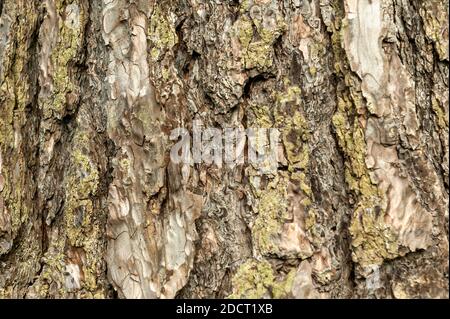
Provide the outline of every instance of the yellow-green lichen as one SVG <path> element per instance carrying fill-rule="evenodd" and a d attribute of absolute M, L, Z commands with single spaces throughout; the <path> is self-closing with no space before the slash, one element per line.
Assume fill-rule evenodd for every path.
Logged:
<path fill-rule="evenodd" d="M 101 259 L 98 254 L 102 251 L 102 241 L 103 231 L 99 223 L 95 222 L 92 227 L 90 231 L 90 235 L 84 242 L 84 250 L 86 253 L 86 262 L 82 266 L 83 273 L 84 277 L 82 283 L 82 287 L 98 296 L 105 294 L 104 289 L 101 287 L 98 279 L 100 278 L 102 270 L 98 268 L 100 264 L 99 262 Z"/>
<path fill-rule="evenodd" d="M 155 5 L 148 27 L 147 36 L 150 41 L 150 56 L 153 61 L 158 61 L 163 53 L 167 50 L 171 48 L 178 42 L 178 38 L 174 27 L 167 18 L 159 5 Z"/>
<path fill-rule="evenodd" d="M 29 178 L 30 174 L 27 156 L 23 154 L 24 149 L 23 140 L 29 138 L 26 134 L 28 129 L 29 115 L 26 109 L 32 99 L 30 86 L 32 82 L 29 78 L 30 74 L 27 64 L 30 58 L 31 50 L 29 50 L 38 18 L 36 10 L 36 4 L 32 2 L 19 3 L 12 1 L 5 1 L 4 8 L 12 20 L 9 28 L 11 33 L 7 38 L 7 43 L 2 54 L 2 72 L 0 72 L 0 108 L 1 112 L 0 121 L 0 152 L 2 156 L 2 169 L 3 183 L 1 195 L 10 220 L 0 232 L 0 238 L 3 230 L 11 238 L 15 237 L 22 225 L 28 218 L 33 211 L 33 201 L 28 197 L 33 191 L 34 184 Z M 24 247 L 23 254 L 29 254 L 28 258 L 36 254 L 33 247 Z M 32 265 L 23 265 L 24 274 Z"/>
<path fill-rule="evenodd" d="M 345 97 L 338 97 L 338 109 L 332 119 L 332 121 L 338 137 L 338 143 L 343 150 L 347 157 L 345 172 L 346 181 L 352 191 L 360 195 L 364 198 L 369 199 L 379 196 L 377 187 L 371 183 L 365 161 L 366 155 L 366 144 L 364 131 L 356 117 L 352 125 L 348 118 L 348 113 L 352 112 L 353 102 Z"/>
<path fill-rule="evenodd" d="M 448 21 L 449 17 L 448 12 L 448 2 L 446 6 L 444 1 L 438 0 L 429 0 L 427 1 L 423 1 L 421 7 L 419 11 L 422 18 L 425 31 L 426 35 L 435 43 L 435 47 L 440 59 L 443 60 L 448 60 L 449 52 L 449 32 Z"/>
<path fill-rule="evenodd" d="M 56 8 L 58 16 L 58 37 L 56 45 L 52 51 L 50 60 L 53 66 L 52 79 L 53 77 L 52 88 L 53 88 L 51 96 L 43 101 L 42 106 L 45 118 L 53 116 L 62 117 L 67 106 L 67 94 L 76 92 L 76 87 L 70 73 L 70 63 L 75 59 L 82 44 L 84 23 L 84 14 L 83 7 L 79 6 L 78 1 L 56 1 Z M 79 10 L 79 13 L 74 11 L 75 9 Z M 67 21 L 70 16 L 71 21 Z"/>
<path fill-rule="evenodd" d="M 283 92 L 277 92 L 276 95 L 276 102 L 281 105 L 285 105 L 287 103 L 294 103 L 297 105 L 301 104 L 300 103 L 300 99 L 301 91 L 300 87 L 296 86 L 290 86 L 289 84 L 290 80 L 286 79 L 286 85 L 288 85 L 287 89 Z"/>
<path fill-rule="evenodd" d="M 272 181 L 271 181 L 266 189 L 260 191 L 259 202 L 257 206 L 258 216 L 252 229 L 252 234 L 256 245 L 262 255 L 275 255 L 279 254 L 279 248 L 277 242 L 281 232 L 281 227 L 287 218 L 287 209 L 288 205 L 287 196 L 287 182 L 282 177 L 277 177 Z"/>
<path fill-rule="evenodd" d="M 64 236 L 60 236 L 50 242 L 50 246 L 41 259 L 42 269 L 38 277 L 34 282 L 31 289 L 38 298 L 46 298 L 50 293 L 50 286 L 60 286 L 59 291 L 62 295 L 66 292 L 64 283 L 65 257 L 63 253 L 66 241 Z"/>
<path fill-rule="evenodd" d="M 72 153 L 71 162 L 71 174 L 67 185 L 66 198 L 66 208 L 65 217 L 67 229 L 67 235 L 70 243 L 74 246 L 82 246 L 85 238 L 85 234 L 92 224 L 91 216 L 93 212 L 93 206 L 91 196 L 95 195 L 98 188 L 99 178 L 97 169 L 88 156 L 82 151 L 88 142 L 88 135 L 81 134 L 75 137 L 74 143 L 75 147 Z"/>
<path fill-rule="evenodd" d="M 332 46 L 336 59 L 335 70 L 337 75 L 344 80 L 345 87 L 337 91 L 337 111 L 331 120 L 337 136 L 339 145 L 344 154 L 345 164 L 345 181 L 355 196 L 353 203 L 354 209 L 350 227 L 350 233 L 352 237 L 352 258 L 362 266 L 379 265 L 386 259 L 395 258 L 399 253 L 396 233 L 389 224 L 385 222 L 384 198 L 376 184 L 372 181 L 371 176 L 366 164 L 367 149 L 365 131 L 365 124 L 367 120 L 369 106 L 365 102 L 360 89 L 360 80 L 351 73 L 343 47 L 343 43 L 347 29 L 348 21 L 338 19 L 335 24 L 330 25 L 332 33 Z"/>
<path fill-rule="evenodd" d="M 282 280 L 277 280 L 274 270 L 268 261 L 249 260 L 240 266 L 232 280 L 233 293 L 228 298 L 234 299 L 243 298 L 255 299 L 266 298 L 284 298 L 288 297 L 292 290 L 295 274 L 295 270 L 291 270 Z"/>
<path fill-rule="evenodd" d="M 131 162 L 128 158 L 124 158 L 120 160 L 119 165 L 120 169 L 124 172 L 128 172 L 131 166 Z"/>
<path fill-rule="evenodd" d="M 301 90 L 298 86 L 288 86 L 285 92 L 277 92 L 275 97 L 276 103 L 275 117 L 277 127 L 281 127 L 281 137 L 289 164 L 289 168 L 291 171 L 298 169 L 307 170 L 309 165 L 309 156 L 310 150 L 307 142 L 310 135 L 308 124 L 302 113 L 301 100 L 300 98 Z"/>
<path fill-rule="evenodd" d="M 384 222 L 384 212 L 381 207 L 382 201 L 382 197 L 377 186 L 372 183 L 365 161 L 366 155 L 366 146 L 364 130 L 358 120 L 354 119 L 353 124 L 350 123 L 348 114 L 355 112 L 356 108 L 351 100 L 340 96 L 338 104 L 338 111 L 333 117 L 332 121 L 338 137 L 338 141 L 346 156 L 345 178 L 349 187 L 358 197 L 358 201 L 355 206 L 356 208 L 353 214 L 350 230 L 352 237 L 353 255 L 353 259 L 362 266 L 382 263 L 384 259 L 394 258 L 398 253 L 398 247 L 394 233 L 389 225 Z"/>
<path fill-rule="evenodd" d="M 83 256 L 82 263 L 78 264 L 83 275 L 80 279 L 80 284 L 84 294 L 91 297 L 104 295 L 104 291 L 98 280 L 99 274 L 103 271 L 99 268 L 99 254 L 103 250 L 102 235 L 104 231 L 102 224 L 105 214 L 106 213 L 95 204 L 95 198 L 99 185 L 99 172 L 97 166 L 91 157 L 92 155 L 90 151 L 92 142 L 90 134 L 86 131 L 80 131 L 75 134 L 73 141 L 73 146 L 66 187 L 66 201 L 64 215 L 66 236 L 70 247 L 82 247 Z M 129 161 L 125 159 L 119 163 L 125 169 L 130 165 Z"/>
<path fill-rule="evenodd" d="M 251 112 L 251 118 L 249 118 L 249 123 L 252 127 L 265 128 L 271 128 L 273 125 L 273 121 L 271 113 L 271 109 L 266 105 L 250 104 L 249 109 Z"/>
<path fill-rule="evenodd" d="M 351 225 L 349 229 L 352 236 L 353 253 L 352 254 L 353 260 L 363 266 L 376 265 L 382 264 L 383 260 L 395 258 L 399 255 L 399 247 L 396 234 L 392 230 L 384 221 L 384 213 L 380 210 L 378 213 L 376 207 L 372 208 L 375 204 L 369 205 L 366 203 L 354 213 Z"/>
<path fill-rule="evenodd" d="M 252 20 L 245 16 L 243 16 L 236 22 L 237 30 L 237 34 L 240 42 L 243 47 L 246 48 L 248 47 L 252 40 L 254 35 L 253 26 Z"/>
<path fill-rule="evenodd" d="M 246 69 L 258 68 L 258 70 L 264 71 L 271 67 L 273 62 L 272 49 L 271 45 L 265 43 L 261 41 L 257 41 L 259 42 L 254 42 L 249 45 L 246 50 L 244 56 L 244 65 Z"/>
<path fill-rule="evenodd" d="M 447 128 L 449 124 L 449 120 L 448 116 L 445 115 L 445 111 L 443 109 L 440 105 L 438 101 L 434 96 L 431 101 L 432 108 L 436 116 L 436 121 L 440 129 L 445 129 Z"/>
<path fill-rule="evenodd" d="M 309 149 L 308 145 L 303 142 L 299 137 L 302 135 L 303 131 L 301 128 L 291 128 L 288 132 L 284 132 L 282 137 L 286 152 L 287 158 L 290 164 L 289 168 L 292 170 L 298 168 L 304 170 L 308 168 L 309 162 Z"/>
<path fill-rule="evenodd" d="M 307 177 L 305 173 L 301 171 L 296 171 L 291 174 L 291 178 L 293 182 L 298 183 L 298 184 L 300 188 L 306 196 L 310 197 L 312 194 L 312 192 L 309 181 L 308 182 Z"/>
<path fill-rule="evenodd" d="M 240 4 L 240 12 L 243 13 L 247 12 L 250 8 L 251 4 L 251 0 L 242 0 Z"/>
<path fill-rule="evenodd" d="M 236 29 L 236 34 L 241 45 L 241 52 L 242 64 L 245 69 L 256 69 L 261 72 L 266 72 L 273 64 L 273 45 L 276 39 L 282 34 L 286 27 L 286 26 L 283 20 L 277 16 L 276 22 L 276 26 L 270 29 L 264 27 L 264 25 L 260 21 L 252 20 L 244 14 L 237 20 L 235 25 Z"/>
<path fill-rule="evenodd" d="M 316 212 L 314 209 L 310 209 L 305 219 L 305 229 L 308 231 L 312 229 L 313 229 L 313 227 L 317 225 L 316 218 Z"/>

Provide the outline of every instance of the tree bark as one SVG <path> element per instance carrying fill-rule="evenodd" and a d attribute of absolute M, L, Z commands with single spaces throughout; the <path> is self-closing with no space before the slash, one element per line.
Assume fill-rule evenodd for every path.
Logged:
<path fill-rule="evenodd" d="M 448 196 L 449 190 L 448 95 L 449 57 L 448 32 L 448 0 L 210 0 L 0 0 L 0 298 L 448 298 Z M 250 163 L 231 165 L 173 163 L 169 153 L 174 145 L 169 133 L 178 127 L 193 131 L 196 119 L 206 128 L 277 128 L 280 133 L 277 170 L 263 173 Z"/>

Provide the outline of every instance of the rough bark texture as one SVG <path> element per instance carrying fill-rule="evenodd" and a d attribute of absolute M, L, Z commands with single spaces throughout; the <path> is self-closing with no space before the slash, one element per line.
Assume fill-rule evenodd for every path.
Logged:
<path fill-rule="evenodd" d="M 448 121 L 449 83 L 448 0 L 162 0 L 0 0 L 0 297 L 9 298 L 323 298 L 448 298 L 448 182 L 449 166 Z M 281 145 L 277 173 L 262 174 L 251 165 L 176 165 L 170 161 L 170 131 L 177 127 L 192 128 L 194 118 L 202 121 L 205 127 L 279 128 Z"/>

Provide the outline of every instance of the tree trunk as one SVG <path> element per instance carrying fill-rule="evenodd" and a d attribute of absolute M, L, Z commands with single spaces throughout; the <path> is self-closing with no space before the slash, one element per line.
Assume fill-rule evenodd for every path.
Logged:
<path fill-rule="evenodd" d="M 167 0 L 0 0 L 0 298 L 293 298 L 448 298 L 448 201 L 449 185 L 448 92 L 449 60 L 448 29 L 448 0 Z M 169 155 L 177 140 L 171 137 L 171 130 L 184 127 L 191 134 L 200 120 L 204 128 L 273 128 L 280 132 L 275 171 L 265 171 L 249 162 L 247 152 L 244 163 L 175 163 Z"/>

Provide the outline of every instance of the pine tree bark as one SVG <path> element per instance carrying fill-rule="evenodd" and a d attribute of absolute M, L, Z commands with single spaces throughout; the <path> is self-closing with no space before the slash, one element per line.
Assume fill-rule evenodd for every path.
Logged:
<path fill-rule="evenodd" d="M 448 97 L 449 56 L 448 33 L 448 0 L 246 0 L 242 1 L 170 0 L 0 0 L 0 298 L 448 298 L 448 194 L 449 190 Z M 205 127 L 276 128 L 281 132 L 277 172 L 263 175 L 249 163 L 240 165 L 176 164 L 170 160 L 170 131 L 181 126 L 192 132 L 194 119 L 201 121 Z"/>

